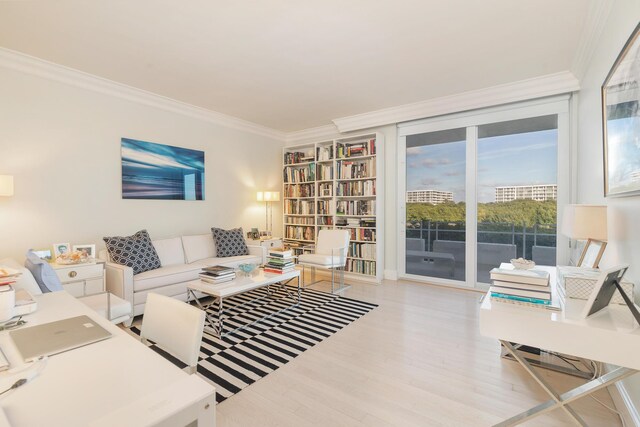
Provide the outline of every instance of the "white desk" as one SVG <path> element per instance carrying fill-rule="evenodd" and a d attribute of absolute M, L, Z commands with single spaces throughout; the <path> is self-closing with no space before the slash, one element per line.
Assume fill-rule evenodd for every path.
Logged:
<path fill-rule="evenodd" d="M 186 425 L 198 419 L 198 425 L 214 427 L 215 423 L 215 390 L 211 385 L 195 375 L 187 374 L 90 309 L 67 293 L 63 291 L 36 296 L 39 310 L 24 317 L 28 326 L 86 314 L 114 335 L 110 339 L 49 357 L 46 367 L 40 376 L 0 399 L 0 403 L 11 426 L 107 426 Z M 0 344 L 13 369 L 24 363 L 7 333 L 0 331 Z M 0 385 L 11 384 L 21 377 L 2 372 L 0 376 Z"/>
<path fill-rule="evenodd" d="M 633 374 L 640 369 L 640 328 L 627 307 L 620 305 L 611 305 L 607 308 L 586 319 L 581 316 L 586 301 L 571 299 L 567 299 L 563 311 L 553 311 L 497 302 L 493 302 L 488 296 L 483 299 L 480 311 L 480 331 L 482 335 L 498 339 L 535 380 L 549 393 L 552 399 L 499 424 L 505 426 L 518 424 L 543 413 L 560 408 L 566 411 L 577 425 L 587 425 L 567 404 Z M 526 361 L 515 352 L 510 342 L 514 342 L 611 364 L 621 367 L 571 391 L 559 395 L 536 373 Z M 556 285 L 556 267 L 536 267 L 550 272 L 551 287 Z M 508 268 L 509 264 L 503 264 L 500 268 Z"/>

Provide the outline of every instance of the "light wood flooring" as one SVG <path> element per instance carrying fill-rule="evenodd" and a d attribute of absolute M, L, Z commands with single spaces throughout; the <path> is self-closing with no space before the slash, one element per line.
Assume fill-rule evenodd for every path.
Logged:
<path fill-rule="evenodd" d="M 266 377 L 253 384 L 217 406 L 217 427 L 280 426 L 489 426 L 547 400 L 547 396 L 516 362 L 501 359 L 498 341 L 480 336 L 478 324 L 479 293 L 401 281 L 379 285 L 356 284 L 344 292 L 345 296 L 377 303 L 379 307 Z M 590 426 L 621 426 L 619 418 L 588 396 L 572 405 Z M 567 375 L 541 370 L 546 379 L 557 389 L 565 391 L 585 381 Z M 560 409 L 524 424 L 534 426 L 572 425 Z M 609 393 L 603 389 L 595 395 L 604 403 L 613 407 Z M 326 290 L 324 284 L 315 285 L 314 289 Z"/>

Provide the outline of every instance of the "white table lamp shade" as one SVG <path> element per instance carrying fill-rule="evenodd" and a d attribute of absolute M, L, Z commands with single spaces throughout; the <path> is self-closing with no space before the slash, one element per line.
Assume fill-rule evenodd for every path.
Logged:
<path fill-rule="evenodd" d="M 261 201 L 267 202 L 280 201 L 280 192 L 270 192 L 264 191 L 266 192 L 257 192 L 257 201 L 263 202 Z"/>
<path fill-rule="evenodd" d="M 582 240 L 591 238 L 592 239 L 606 241 L 608 237 L 607 230 L 607 206 L 597 205 L 567 205 L 564 211 L 564 215 L 562 225 L 562 233 L 572 239 Z"/>
<path fill-rule="evenodd" d="M 0 196 L 13 196 L 14 194 L 14 180 L 12 175 L 0 175 Z"/>

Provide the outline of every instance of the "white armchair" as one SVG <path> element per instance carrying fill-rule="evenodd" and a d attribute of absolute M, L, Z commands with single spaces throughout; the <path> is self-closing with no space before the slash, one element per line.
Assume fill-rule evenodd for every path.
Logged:
<path fill-rule="evenodd" d="M 347 230 L 320 230 L 316 244 L 315 253 L 306 253 L 298 256 L 298 264 L 303 267 L 303 284 L 304 280 L 305 267 L 310 267 L 312 270 L 312 284 L 316 283 L 315 278 L 315 272 L 316 268 L 331 269 L 331 292 L 341 291 L 348 288 L 344 283 L 344 270 L 346 263 L 350 235 Z M 339 287 L 335 288 L 335 281 L 336 271 L 338 271 L 340 278 Z"/>

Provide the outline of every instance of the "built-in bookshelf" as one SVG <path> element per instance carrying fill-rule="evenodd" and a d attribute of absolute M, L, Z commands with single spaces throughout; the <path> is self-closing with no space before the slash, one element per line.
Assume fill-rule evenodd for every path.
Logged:
<path fill-rule="evenodd" d="M 382 220 L 377 220 L 383 208 L 382 182 L 382 161 L 383 135 L 375 133 L 287 147 L 283 148 L 283 167 L 284 239 L 286 244 L 291 247 L 296 255 L 312 250 L 320 229 L 347 229 L 351 234 L 346 271 L 358 278 L 378 282 L 382 280 L 383 256 L 382 235 Z"/>

